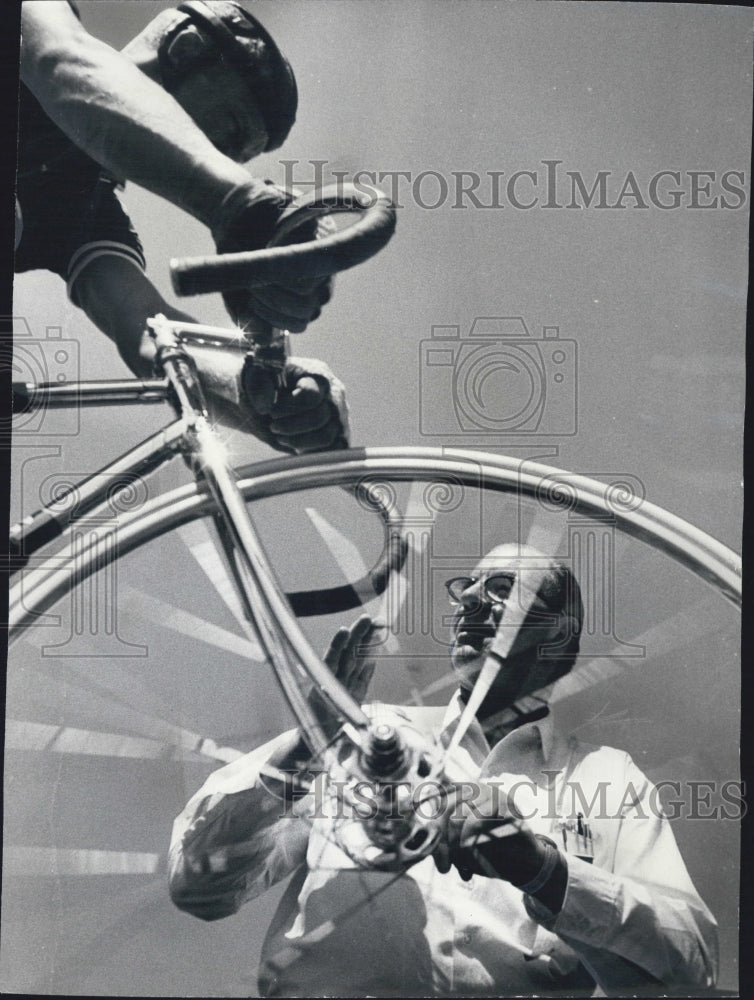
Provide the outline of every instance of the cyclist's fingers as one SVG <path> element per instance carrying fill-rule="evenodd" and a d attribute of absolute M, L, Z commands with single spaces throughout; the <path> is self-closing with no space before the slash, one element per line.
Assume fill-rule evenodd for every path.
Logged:
<path fill-rule="evenodd" d="M 279 417 L 273 416 L 269 428 L 273 434 L 289 437 L 319 430 L 328 425 L 335 415 L 334 408 L 328 401 L 322 401 L 316 406 L 298 413 L 293 413 Z"/>
<path fill-rule="evenodd" d="M 287 387 L 281 390 L 271 412 L 273 419 L 278 419 L 282 417 L 315 409 L 325 401 L 329 394 L 329 384 L 324 377 L 294 370 L 292 376 L 295 380 L 292 385 L 290 381 Z M 286 372 L 287 379 L 292 377 Z"/>
<path fill-rule="evenodd" d="M 253 364 L 245 364 L 242 373 L 243 388 L 253 409 L 258 413 L 264 415 L 270 413 L 274 403 L 277 390 L 275 377 L 270 371 Z"/>
<path fill-rule="evenodd" d="M 370 631 L 372 620 L 369 615 L 363 614 L 350 626 L 348 640 L 343 659 L 343 666 L 349 680 L 359 665 L 359 648 L 363 643 L 365 637 Z"/>
<path fill-rule="evenodd" d="M 244 316 L 255 316 L 279 328 L 288 330 L 292 333 L 304 332 L 308 323 L 317 319 L 321 313 L 323 305 L 330 299 L 332 292 L 331 285 L 327 282 L 322 282 L 309 290 L 277 286 L 268 286 L 254 290 L 238 308 Z"/>
<path fill-rule="evenodd" d="M 305 331 L 308 323 L 318 318 L 322 309 L 317 305 L 313 305 L 307 318 L 292 314 L 288 311 L 274 308 L 250 298 L 243 309 L 239 310 L 239 324 L 245 326 L 253 317 L 275 327 L 286 330 L 292 333 L 301 333 Z"/>
<path fill-rule="evenodd" d="M 292 282 L 286 285 L 269 285 L 254 289 L 253 296 L 256 302 L 267 308 L 287 313 L 293 317 L 308 318 L 311 314 L 312 310 L 326 303 L 331 298 L 332 290 L 330 279 L 317 278 L 317 279 Z"/>
<path fill-rule="evenodd" d="M 330 422 L 323 427 L 316 430 L 290 436 L 278 434 L 274 436 L 282 447 L 291 449 L 298 454 L 321 451 L 332 448 L 341 435 L 342 431 L 339 423 Z"/>

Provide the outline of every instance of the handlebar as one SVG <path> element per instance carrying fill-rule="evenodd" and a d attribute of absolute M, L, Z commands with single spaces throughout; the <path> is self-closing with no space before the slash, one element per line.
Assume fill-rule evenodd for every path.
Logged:
<path fill-rule="evenodd" d="M 338 184 L 298 197 L 282 213 L 274 235 L 267 248 L 262 250 L 192 258 L 175 258 L 170 261 L 171 280 L 175 291 L 180 297 L 241 288 L 259 287 L 281 281 L 304 280 L 325 277 L 358 265 L 373 256 L 387 244 L 395 230 L 396 210 L 389 198 L 377 189 L 362 185 Z M 350 226 L 321 239 L 279 247 L 279 242 L 306 221 L 337 213 L 356 212 L 362 216 Z"/>

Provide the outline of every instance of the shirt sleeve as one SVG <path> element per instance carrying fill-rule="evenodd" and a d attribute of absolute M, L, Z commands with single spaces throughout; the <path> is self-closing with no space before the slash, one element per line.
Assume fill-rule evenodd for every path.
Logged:
<path fill-rule="evenodd" d="M 101 256 L 114 255 L 127 260 L 143 272 L 146 265 L 141 242 L 117 196 L 114 183 L 106 174 L 102 174 L 98 181 L 87 206 L 87 215 L 74 232 L 74 238 L 70 244 L 70 253 L 66 265 L 66 277 L 68 295 L 73 303 L 77 304 L 75 283 L 77 278 L 92 261 Z"/>
<path fill-rule="evenodd" d="M 69 298 L 77 305 L 76 280 L 89 263 L 102 255 L 115 255 L 127 260 L 142 271 L 146 265 L 142 244 L 117 196 L 114 180 L 104 172 L 94 178 L 76 179 L 73 165 L 68 164 L 66 170 L 61 167 L 19 178 L 18 195 L 23 222 L 22 236 L 16 250 L 15 271 L 46 269 L 58 274 L 66 281 Z"/>
<path fill-rule="evenodd" d="M 562 909 L 553 920 L 552 914 L 530 897 L 525 900 L 528 911 L 573 948 L 600 986 L 608 990 L 644 983 L 711 986 L 716 981 L 718 961 L 716 921 L 694 888 L 678 848 L 668 819 L 659 812 L 657 791 L 627 756 L 622 788 L 632 790 L 615 822 L 619 824 L 612 871 L 568 854 L 568 883 Z"/>
<path fill-rule="evenodd" d="M 172 900 L 181 909 L 205 920 L 215 920 L 235 913 L 244 902 L 255 897 L 305 863 L 310 824 L 306 817 L 305 794 L 293 803 L 282 794 L 283 784 L 264 772 L 269 759 L 284 752 L 298 740 L 298 733 L 290 732 L 215 772 L 192 798 L 174 823 L 168 859 L 169 888 Z"/>

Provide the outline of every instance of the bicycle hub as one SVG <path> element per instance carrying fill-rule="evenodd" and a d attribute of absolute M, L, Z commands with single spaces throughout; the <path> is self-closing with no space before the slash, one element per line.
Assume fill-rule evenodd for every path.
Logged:
<path fill-rule="evenodd" d="M 378 779 L 398 776 L 405 768 L 405 751 L 398 732 L 393 726 L 383 723 L 369 730 L 368 745 L 364 755 L 365 769 Z"/>
<path fill-rule="evenodd" d="M 447 795 L 442 766 L 442 751 L 429 737 L 415 729 L 404 714 L 380 705 L 380 719 L 370 726 L 360 749 L 349 742 L 341 745 L 336 764 L 330 771 L 329 789 L 333 802 L 333 835 L 341 847 L 359 866 L 398 871 L 408 867 L 430 853 L 439 838 L 443 824 Z M 387 721 L 383 718 L 389 712 L 392 717 Z"/>

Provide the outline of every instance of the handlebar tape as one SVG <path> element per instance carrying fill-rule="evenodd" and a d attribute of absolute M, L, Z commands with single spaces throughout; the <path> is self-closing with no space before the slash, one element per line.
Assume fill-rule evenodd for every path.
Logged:
<path fill-rule="evenodd" d="M 393 573 L 398 573 L 403 569 L 409 549 L 409 542 L 395 530 L 389 537 L 388 542 L 376 565 L 357 581 L 328 589 L 288 592 L 286 596 L 296 617 L 310 617 L 338 613 L 365 605 L 376 596 L 381 595 L 385 590 Z"/>
<path fill-rule="evenodd" d="M 283 282 L 322 278 L 353 267 L 369 259 L 385 246 L 395 232 L 396 210 L 389 198 L 377 189 L 347 184 L 327 186 L 319 192 L 296 198 L 281 215 L 275 234 L 268 247 L 262 250 L 193 258 L 176 258 L 169 261 L 174 291 L 181 296 L 256 287 Z M 361 216 L 353 225 L 320 239 L 284 246 L 274 245 L 305 221 L 339 212 L 360 212 Z"/>

